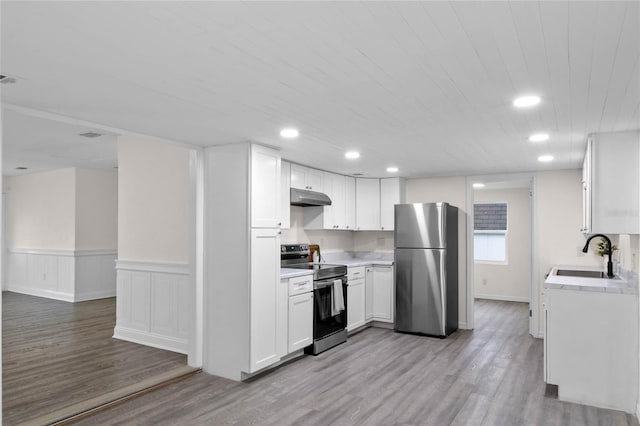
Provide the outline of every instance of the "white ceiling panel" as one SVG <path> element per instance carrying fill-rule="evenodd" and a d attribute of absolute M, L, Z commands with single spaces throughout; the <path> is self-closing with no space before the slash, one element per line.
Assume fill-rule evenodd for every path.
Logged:
<path fill-rule="evenodd" d="M 2 102 L 13 112 L 4 116 L 5 173 L 38 152 L 33 164 L 44 168 L 45 152 L 52 157 L 51 167 L 60 167 L 60 157 L 75 165 L 70 153 L 76 150 L 89 164 L 93 158 L 86 145 L 58 146 L 65 134 L 76 135 L 74 126 L 40 124 L 44 130 L 62 134 L 56 143 L 20 130 L 20 126 L 34 126 L 33 118 L 19 118 L 18 109 L 68 117 L 109 128 L 202 146 L 251 140 L 280 148 L 285 159 L 337 172 L 384 176 L 387 165 L 397 165 L 402 176 L 471 175 L 580 167 L 587 133 L 639 129 L 640 67 L 639 10 L 636 2 L 89 2 L 1 2 L 1 73 L 17 78 L 17 84 L 2 84 Z M 510 104 L 515 96 L 532 91 L 544 98 L 539 108 L 518 111 Z M 283 126 L 299 127 L 301 135 L 297 141 L 284 141 L 277 135 Z M 536 131 L 548 131 L 552 139 L 542 144 L 530 144 L 527 136 Z M 362 151 L 359 161 L 346 161 L 342 155 L 350 148 Z M 550 152 L 557 160 L 542 166 L 536 158 Z M 94 158 L 107 158 L 98 149 Z"/>

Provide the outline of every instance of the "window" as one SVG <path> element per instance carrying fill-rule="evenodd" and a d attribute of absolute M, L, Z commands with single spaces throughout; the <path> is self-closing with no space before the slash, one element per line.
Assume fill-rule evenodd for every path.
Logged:
<path fill-rule="evenodd" d="M 507 203 L 478 203 L 474 205 L 474 259 L 476 262 L 499 263 L 507 263 Z"/>

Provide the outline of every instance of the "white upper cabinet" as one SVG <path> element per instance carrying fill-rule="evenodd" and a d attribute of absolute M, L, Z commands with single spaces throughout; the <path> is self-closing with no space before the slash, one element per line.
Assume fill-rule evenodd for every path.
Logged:
<path fill-rule="evenodd" d="M 601 133 L 592 135 L 591 141 L 590 176 L 586 176 L 586 188 L 590 193 L 591 203 L 590 209 L 591 223 L 584 226 L 587 232 L 596 233 L 625 234 L 640 234 L 640 195 L 638 189 L 640 178 L 640 131 L 631 131 L 629 132 Z M 584 221 L 588 221 L 588 199 L 585 203 Z"/>
<path fill-rule="evenodd" d="M 394 206 L 405 202 L 405 180 L 400 178 L 384 178 L 380 180 L 380 200 L 381 230 L 394 230 L 394 218 L 395 210 Z"/>
<path fill-rule="evenodd" d="M 255 228 L 276 228 L 280 226 L 281 222 L 281 202 L 280 198 L 281 182 L 281 162 L 279 152 L 259 145 L 251 145 L 251 226 Z"/>
<path fill-rule="evenodd" d="M 356 230 L 380 230 L 380 179 L 356 178 Z"/>
<path fill-rule="evenodd" d="M 357 230 L 394 230 L 394 205 L 404 203 L 405 197 L 405 180 L 400 178 L 366 179 L 356 179 L 356 226 Z"/>
<path fill-rule="evenodd" d="M 293 188 L 321 191 L 323 190 L 323 172 L 319 170 L 305 167 L 300 165 L 292 164 L 291 167 L 291 178 L 290 183 Z"/>
<path fill-rule="evenodd" d="M 290 181 L 291 163 L 282 160 L 281 165 L 280 197 L 281 201 L 280 214 L 281 223 L 280 228 L 283 229 L 290 229 Z"/>
<path fill-rule="evenodd" d="M 345 228 L 348 230 L 354 230 L 356 227 L 356 185 L 355 178 L 346 176 L 345 179 Z"/>
<path fill-rule="evenodd" d="M 345 176 L 333 173 L 325 172 L 323 175 L 323 186 L 321 191 L 330 197 L 332 202 L 331 206 L 317 207 L 304 207 L 304 229 L 350 230 L 354 230 L 354 219 L 348 220 L 347 212 L 355 217 L 355 200 L 353 196 L 347 199 L 347 187 L 348 179 L 353 179 Z M 355 189 L 354 181 L 351 182 Z"/>

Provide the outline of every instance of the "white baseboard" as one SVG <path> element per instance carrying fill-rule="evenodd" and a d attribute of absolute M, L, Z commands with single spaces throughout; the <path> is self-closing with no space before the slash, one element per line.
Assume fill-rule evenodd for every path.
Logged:
<path fill-rule="evenodd" d="M 462 329 L 465 330 L 469 329 L 467 323 L 468 322 L 459 322 L 458 327 L 458 329 Z"/>
<path fill-rule="evenodd" d="M 107 298 L 116 297 L 116 290 L 115 288 L 111 290 L 105 290 L 97 291 L 82 293 L 76 296 L 74 301 L 77 302 Z"/>
<path fill-rule="evenodd" d="M 116 284 L 115 264 L 116 252 L 112 250 L 59 250 L 37 249 L 8 249 L 5 265 L 6 269 L 6 284 L 7 290 L 42 297 L 72 302 L 89 300 L 115 296 Z"/>
<path fill-rule="evenodd" d="M 480 294 L 476 293 L 474 298 L 479 299 L 486 299 L 491 300 L 504 301 L 521 302 L 530 303 L 530 297 L 506 296 L 502 295 Z"/>
<path fill-rule="evenodd" d="M 74 302 L 74 295 L 71 293 L 65 293 L 57 291 L 38 288 L 34 288 L 17 285 L 9 284 L 7 290 L 12 292 L 34 296 L 46 298 L 68 302 Z"/>
<path fill-rule="evenodd" d="M 188 341 L 184 339 L 173 338 L 169 337 L 141 331 L 120 326 L 116 326 L 114 330 L 114 338 L 161 349 L 184 354 L 188 354 Z"/>

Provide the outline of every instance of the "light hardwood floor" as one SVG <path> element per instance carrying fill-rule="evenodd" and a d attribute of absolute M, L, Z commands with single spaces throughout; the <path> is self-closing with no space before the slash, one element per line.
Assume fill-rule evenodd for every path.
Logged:
<path fill-rule="evenodd" d="M 289 424 L 440 425 L 638 425 L 634 417 L 624 413 L 557 401 L 547 390 L 542 377 L 542 341 L 528 335 L 528 304 L 477 300 L 476 306 L 476 330 L 459 331 L 444 340 L 398 333 L 372 327 L 350 338 L 347 342 L 316 357 L 307 356 L 247 383 L 239 383 L 201 373 L 184 381 L 138 398 L 83 420 L 82 424 L 208 425 L 231 424 L 285 425 Z"/>
<path fill-rule="evenodd" d="M 3 291 L 2 337 L 3 423 L 9 425 L 25 422 L 66 407 L 148 379 L 172 369 L 186 366 L 186 356 L 112 338 L 115 322 L 115 298 L 103 299 L 78 303 L 71 303 Z"/>

